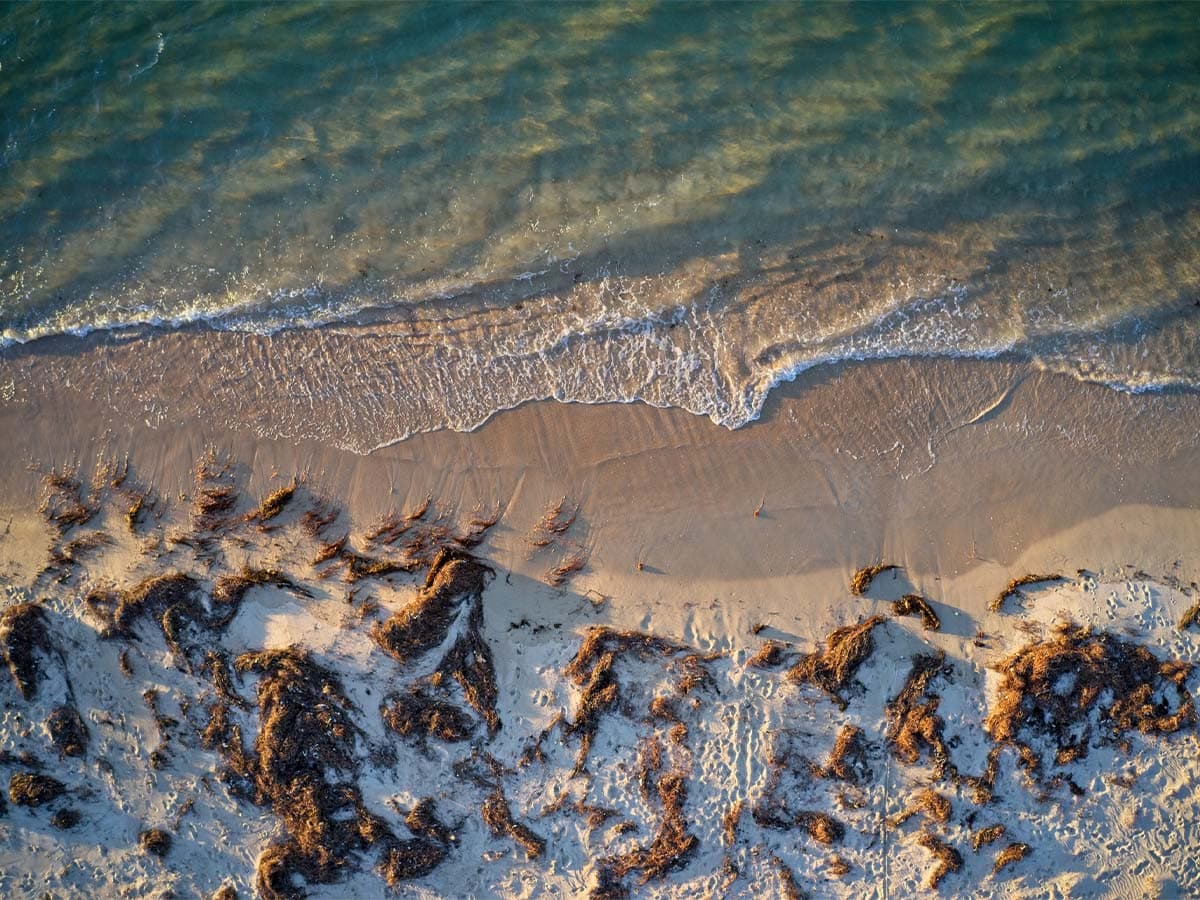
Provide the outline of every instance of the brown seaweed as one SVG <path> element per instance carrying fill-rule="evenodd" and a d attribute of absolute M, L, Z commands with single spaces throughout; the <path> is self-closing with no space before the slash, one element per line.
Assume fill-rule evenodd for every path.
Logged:
<path fill-rule="evenodd" d="M 962 857 L 958 850 L 936 836 L 929 832 L 922 832 L 917 838 L 917 844 L 927 850 L 937 862 L 928 877 L 927 882 L 928 887 L 936 890 L 946 875 L 960 871 L 963 863 Z"/>
<path fill-rule="evenodd" d="M 657 793 L 662 812 L 659 827 L 648 846 L 634 848 L 624 854 L 602 860 L 599 867 L 601 871 L 601 883 L 609 885 L 610 890 L 630 873 L 638 872 L 640 885 L 663 877 L 669 872 L 684 865 L 699 845 L 699 839 L 688 831 L 688 824 L 683 815 L 683 807 L 687 797 L 686 772 L 672 771 L 664 774 L 658 781 Z"/>
<path fill-rule="evenodd" d="M 1015 864 L 1025 858 L 1032 851 L 1030 845 L 1018 842 L 1013 842 L 999 852 L 996 857 L 993 868 L 993 875 L 998 874 L 1002 869 Z"/>
<path fill-rule="evenodd" d="M 912 667 L 904 685 L 895 698 L 887 704 L 886 713 L 889 724 L 889 744 L 896 758 L 908 765 L 917 764 L 927 751 L 931 757 L 936 777 L 945 777 L 954 771 L 943 733 L 945 723 L 937 713 L 941 698 L 929 691 L 931 681 L 944 667 L 944 653 L 937 654 L 920 654 L 914 657 Z"/>
<path fill-rule="evenodd" d="M 139 835 L 139 845 L 146 852 L 160 858 L 165 857 L 170 851 L 173 841 L 172 834 L 160 828 L 152 828 L 142 831 Z"/>
<path fill-rule="evenodd" d="M 993 708 L 985 720 L 985 728 L 995 743 L 1016 748 L 1022 765 L 1037 778 L 1043 763 L 1036 738 L 1051 739 L 1057 747 L 1055 762 L 1061 764 L 1086 757 L 1095 719 L 1102 724 L 1108 740 L 1122 746 L 1125 733 L 1170 734 L 1197 724 L 1195 702 L 1185 685 L 1193 667 L 1184 661 L 1161 661 L 1144 646 L 1089 628 L 1066 623 L 1048 640 L 1032 643 L 995 666 L 1002 676 Z M 1155 697 L 1175 695 L 1174 706 Z"/>
<path fill-rule="evenodd" d="M 919 616 L 922 621 L 922 628 L 927 631 L 940 631 L 940 620 L 925 597 L 915 594 L 907 594 L 892 603 L 894 616 Z"/>
<path fill-rule="evenodd" d="M 545 849 L 545 840 L 523 824 L 514 820 L 507 800 L 501 788 L 497 786 L 485 799 L 481 808 L 481 814 L 484 822 L 495 837 L 509 837 L 525 849 L 528 858 L 535 859 L 541 856 Z"/>
<path fill-rule="evenodd" d="M 811 683 L 829 695 L 839 707 L 844 709 L 848 703 L 841 694 L 848 686 L 858 669 L 874 650 L 873 629 L 884 622 L 883 616 L 874 616 L 854 624 L 838 628 L 827 637 L 825 649 L 815 651 L 806 655 L 786 673 L 787 680 L 797 684 Z"/>
<path fill-rule="evenodd" d="M 869 773 L 866 744 L 862 729 L 852 724 L 846 724 L 839 732 L 835 740 L 835 744 L 825 765 L 819 769 L 817 774 L 823 777 L 829 777 L 855 784 L 859 783 L 860 779 Z"/>
<path fill-rule="evenodd" d="M 1026 574 L 1010 581 L 1001 593 L 989 603 L 989 609 L 994 612 L 999 612 L 1006 601 L 1012 598 L 1023 595 L 1022 588 L 1035 584 L 1065 581 L 1063 576 L 1059 574 Z"/>
<path fill-rule="evenodd" d="M 875 578 L 883 573 L 901 568 L 891 564 L 875 564 L 861 568 L 854 573 L 850 582 L 850 592 L 856 596 L 862 596 L 866 594 Z"/>
<path fill-rule="evenodd" d="M 61 705 L 52 710 L 47 719 L 46 724 L 52 743 L 62 756 L 80 757 L 85 755 L 89 737 L 88 732 L 76 708 L 69 705 Z"/>
<path fill-rule="evenodd" d="M 66 793 L 66 786 L 55 778 L 35 772 L 17 772 L 10 777 L 9 798 L 15 805 L 30 807 L 39 807 L 54 800 Z"/>
<path fill-rule="evenodd" d="M 48 622 L 44 609 L 34 603 L 20 603 L 9 607 L 0 614 L 0 650 L 16 685 L 23 698 L 28 701 L 36 698 L 41 675 L 38 657 L 51 655 L 54 651 L 49 633 Z"/>

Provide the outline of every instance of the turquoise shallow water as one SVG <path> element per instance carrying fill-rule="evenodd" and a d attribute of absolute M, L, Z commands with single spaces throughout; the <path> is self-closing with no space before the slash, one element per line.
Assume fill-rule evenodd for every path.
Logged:
<path fill-rule="evenodd" d="M 125 328 L 151 339 L 196 322 L 216 331 L 275 335 L 270 351 L 241 361 L 278 370 L 321 358 L 319 390 L 387 416 L 392 437 L 436 426 L 468 427 L 523 399 L 632 400 L 684 407 L 734 427 L 754 417 L 774 384 L 823 361 L 908 355 L 1016 355 L 1129 390 L 1200 384 L 1200 18 L 1189 4 L 659 4 L 9 5 L 0 9 L 0 328 L 10 360 L 43 336 Z"/>

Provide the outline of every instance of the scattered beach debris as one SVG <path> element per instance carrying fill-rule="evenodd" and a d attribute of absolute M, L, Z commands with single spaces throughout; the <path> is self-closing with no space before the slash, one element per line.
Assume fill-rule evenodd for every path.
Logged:
<path fill-rule="evenodd" d="M 83 485 L 72 470 L 61 469 L 48 472 L 42 477 L 43 498 L 39 510 L 60 536 L 73 527 L 82 525 L 91 520 L 99 511 L 99 507 L 94 498 L 85 495 Z"/>
<path fill-rule="evenodd" d="M 573 720 L 563 726 L 564 741 L 567 737 L 579 737 L 580 743 L 574 774 L 582 773 L 603 713 L 617 706 L 622 690 L 615 671 L 617 659 L 630 654 L 645 658 L 657 657 L 674 661 L 681 654 L 690 654 L 688 648 L 660 637 L 632 631 L 619 631 L 603 626 L 594 626 L 587 631 L 576 654 L 564 670 L 564 675 L 582 691 Z M 703 657 L 698 657 L 689 662 L 675 663 L 686 667 L 676 687 L 682 694 L 698 683 L 695 679 L 703 680 Z"/>
<path fill-rule="evenodd" d="M 298 478 L 293 478 L 291 482 L 272 491 L 264 498 L 257 509 L 246 516 L 247 521 L 256 523 L 260 528 L 267 527 L 267 523 L 277 518 L 295 498 L 299 485 Z"/>
<path fill-rule="evenodd" d="M 817 774 L 821 777 L 828 777 L 856 784 L 870 776 L 865 737 L 861 728 L 852 724 L 846 724 L 839 730 L 834 746 L 825 765 L 817 769 Z"/>
<path fill-rule="evenodd" d="M 481 814 L 484 822 L 494 837 L 508 837 L 524 848 L 529 859 L 535 859 L 541 856 L 545 849 L 545 840 L 536 834 L 526 826 L 514 820 L 507 800 L 502 789 L 497 786 L 482 803 Z"/>
<path fill-rule="evenodd" d="M 687 795 L 687 771 L 672 770 L 662 775 L 657 782 L 657 798 L 662 811 L 658 829 L 648 845 L 631 849 L 627 853 L 602 860 L 599 865 L 601 885 L 607 886 L 607 892 L 593 892 L 592 896 L 617 896 L 610 892 L 619 886 L 622 879 L 635 872 L 639 873 L 638 883 L 643 884 L 662 878 L 670 871 L 683 866 L 699 845 L 699 839 L 688 830 L 688 824 L 682 812 Z"/>
<path fill-rule="evenodd" d="M 731 846 L 735 843 L 737 830 L 745 807 L 745 801 L 738 799 L 725 813 L 722 820 L 722 837 L 726 846 Z"/>
<path fill-rule="evenodd" d="M 576 544 L 556 563 L 547 569 L 543 577 L 544 582 L 553 587 L 559 587 L 566 583 L 572 576 L 582 570 L 587 564 L 589 557 L 587 550 L 583 546 Z"/>
<path fill-rule="evenodd" d="M 548 546 L 569 530 L 576 520 L 580 507 L 578 503 L 572 505 L 568 498 L 564 496 L 546 508 L 542 516 L 525 538 L 526 543 L 535 548 Z"/>
<path fill-rule="evenodd" d="M 46 726 L 53 745 L 62 756 L 73 757 L 85 756 L 89 738 L 88 732 L 76 708 L 69 705 L 61 705 L 52 710 L 46 721 Z"/>
<path fill-rule="evenodd" d="M 941 671 L 945 662 L 944 652 L 933 654 L 919 654 L 912 659 L 912 667 L 904 685 L 896 697 L 887 704 L 886 712 L 889 729 L 888 741 L 895 757 L 905 764 L 917 764 L 927 751 L 931 757 L 936 778 L 941 778 L 954 773 L 948 748 L 943 736 L 944 721 L 937 714 L 941 698 L 929 691 L 930 683 Z"/>
<path fill-rule="evenodd" d="M 887 821 L 888 826 L 894 828 L 901 826 L 915 815 L 923 814 L 926 819 L 937 824 L 945 824 L 949 822 L 952 812 L 952 807 L 949 799 L 933 790 L 928 788 L 917 792 L 904 811 Z"/>
<path fill-rule="evenodd" d="M 875 578 L 886 572 L 899 570 L 901 567 L 897 565 L 880 563 L 871 565 L 858 569 L 852 576 L 850 583 L 850 592 L 856 596 L 862 596 L 866 594 Z"/>
<path fill-rule="evenodd" d="M 839 855 L 835 855 L 830 857 L 826 865 L 826 870 L 830 877 L 837 879 L 843 877 L 851 872 L 853 868 L 851 864 L 843 857 Z"/>
<path fill-rule="evenodd" d="M 1190 606 L 1183 614 L 1180 619 L 1178 625 L 1178 630 L 1185 630 L 1200 621 L 1200 600 Z"/>
<path fill-rule="evenodd" d="M 777 874 L 779 881 L 779 896 L 784 900 L 806 900 L 807 895 L 800 886 L 797 880 L 793 868 L 773 852 L 770 856 L 770 861 Z"/>
<path fill-rule="evenodd" d="M 55 828 L 61 830 L 68 830 L 77 826 L 81 820 L 81 814 L 77 809 L 71 808 L 67 808 L 56 811 L 52 816 L 49 823 Z"/>
<path fill-rule="evenodd" d="M 761 646 L 757 652 L 746 661 L 746 666 L 750 668 L 769 670 L 777 669 L 788 663 L 794 655 L 789 647 L 778 641 L 769 638 Z"/>
<path fill-rule="evenodd" d="M 237 671 L 259 675 L 257 694 L 260 724 L 251 758 L 230 758 L 229 763 L 252 783 L 255 802 L 268 804 L 284 825 L 286 837 L 267 848 L 259 858 L 256 880 L 260 893 L 269 898 L 296 896 L 295 876 L 310 884 L 327 884 L 339 880 L 351 855 L 381 843 L 385 850 L 397 849 L 394 836 L 383 821 L 366 810 L 356 781 L 361 762 L 355 756 L 355 741 L 360 732 L 351 719 L 352 705 L 343 692 L 339 679 L 301 647 L 245 653 L 234 660 Z"/>
<path fill-rule="evenodd" d="M 496 707 L 498 691 L 492 653 L 483 635 L 483 592 L 494 571 L 464 551 L 443 549 L 433 562 L 421 591 L 415 599 L 384 622 L 373 626 L 372 636 L 378 645 L 401 664 L 406 665 L 446 642 L 452 630 L 457 634 L 429 679 L 430 688 L 445 690 L 456 682 L 466 703 L 483 718 L 491 735 L 501 727 Z"/>

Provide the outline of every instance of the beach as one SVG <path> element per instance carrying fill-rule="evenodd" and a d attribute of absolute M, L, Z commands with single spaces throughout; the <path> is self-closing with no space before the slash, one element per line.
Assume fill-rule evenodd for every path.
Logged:
<path fill-rule="evenodd" d="M 1200 895 L 1196 695 L 1200 685 L 1200 19 L 1190 4 L 620 3 L 296 3 L 12 4 L 0 8 L 0 873 L 3 897 L 389 898 L 662 897 L 1179 897 Z"/>
<path fill-rule="evenodd" d="M 270 584 L 246 593 L 236 619 L 216 644 L 232 657 L 266 648 L 304 647 L 337 670 L 368 745 L 394 744 L 402 759 L 358 772 L 363 800 L 391 819 L 428 794 L 462 832 L 438 868 L 397 885 L 400 893 L 546 896 L 598 891 L 605 864 L 626 834 L 603 828 L 626 817 L 652 836 L 662 802 L 635 787 L 646 734 L 664 739 L 664 772 L 683 777 L 681 816 L 698 846 L 642 884 L 635 868 L 629 885 L 653 897 L 705 891 L 737 896 L 783 891 L 783 872 L 818 895 L 903 894 L 923 889 L 936 862 L 910 825 L 890 824 L 927 785 L 954 806 L 932 824 L 966 859 L 940 889 L 1061 896 L 1187 895 L 1200 877 L 1185 849 L 1194 825 L 1189 735 L 1136 736 L 1125 752 L 1104 744 L 1066 769 L 1081 795 L 1024 780 L 1007 756 L 999 798 L 977 805 L 967 784 L 930 774 L 928 758 L 904 766 L 887 748 L 896 723 L 886 714 L 920 653 L 945 652 L 942 713 L 962 771 L 982 767 L 982 724 L 996 691 L 996 664 L 1065 618 L 1150 645 L 1157 654 L 1194 661 L 1200 646 L 1176 624 L 1196 592 L 1195 396 L 1124 394 L 1011 362 L 899 361 L 817 371 L 778 392 L 759 422 L 733 432 L 686 413 L 641 405 L 533 403 L 497 415 L 475 432 L 425 434 L 363 456 L 313 442 L 266 439 L 196 423 L 166 430 L 102 415 L 93 383 L 6 412 L 4 456 L 27 464 L 6 470 L 2 567 L 11 597 L 43 600 L 70 646 L 98 648 L 64 666 L 96 743 L 84 760 L 53 764 L 75 791 L 93 785 L 81 808 L 100 830 L 48 832 L 35 811 L 10 811 L 6 849 L 10 863 L 39 846 L 39 868 L 6 866 L 6 891 L 19 893 L 43 876 L 59 891 L 214 892 L 225 882 L 250 896 L 262 852 L 276 842 L 279 824 L 230 794 L 218 752 L 201 747 L 203 713 L 173 713 L 172 762 L 143 770 L 157 740 L 138 685 L 154 685 L 168 703 L 212 697 L 149 620 L 135 634 L 132 677 L 114 667 L 120 640 L 99 640 L 84 593 L 181 570 L 210 583 L 246 567 L 283 572 L 296 589 Z M 500 731 L 432 751 L 382 730 L 371 693 L 402 683 L 368 627 L 421 596 L 421 572 L 358 576 L 321 573 L 297 529 L 302 511 L 338 507 L 356 550 L 384 549 L 364 538 L 398 522 L 491 522 L 469 553 L 494 571 L 481 595 L 482 632 L 494 661 Z M 156 497 L 130 537 L 120 537 L 121 492 L 96 522 L 116 539 L 66 568 L 62 582 L 48 574 L 40 472 L 125 467 L 128 481 Z M 869 741 L 855 804 L 806 784 L 790 787 L 850 830 L 828 845 L 749 814 L 778 780 L 781 734 L 815 759 L 849 722 Z M 586 773 L 570 774 L 577 737 L 544 738 L 544 761 L 519 766 L 530 742 L 557 720 L 579 721 L 580 684 L 563 674 L 593 628 L 671 642 L 666 654 L 619 651 L 629 701 L 599 726 Z M 747 664 L 771 641 L 788 658 L 819 650 L 834 630 L 881 614 L 873 654 L 847 688 L 848 707 Z M 488 832 L 470 810 L 479 782 L 450 765 L 486 752 L 514 815 L 545 843 L 536 855 Z M 636 710 L 635 684 L 665 690 L 678 652 L 704 659 L 705 679 L 679 715 L 689 737 L 675 739 Z M 238 499 L 224 524 L 211 524 L 220 553 L 173 542 L 196 525 L 197 459 L 228 460 Z M 1009 840 L 1035 849 L 993 878 L 994 852 L 969 850 L 973 833 L 994 817 L 1009 823 Z M 382 879 L 364 862 L 309 890 L 311 896 L 372 896 L 385 890 Z M 256 507 L 281 486 L 301 489 L 276 531 L 250 528 Z M 134 846 L 135 824 L 170 827 L 175 846 L 161 862 Z M 892 601 L 909 592 L 927 598 L 940 630 L 893 614 Z M 11 705 L 4 748 L 15 755 L 38 736 Z M 989 608 L 1009 582 L 1031 574 L 1057 579 L 1017 591 L 1000 611 Z M 847 587 L 858 568 L 892 564 L 860 598 Z M 1148 833 L 1163 816 L 1172 823 L 1161 843 L 1126 840 L 1130 827 Z M 746 820 L 730 843 L 720 822 L 740 801 Z M 1131 772 L 1144 773 L 1145 791 L 1112 786 Z M 826 870 L 834 855 L 849 869 L 834 878 Z M 577 558 L 555 587 L 554 568 Z M 253 675 L 237 676 L 249 700 Z"/>

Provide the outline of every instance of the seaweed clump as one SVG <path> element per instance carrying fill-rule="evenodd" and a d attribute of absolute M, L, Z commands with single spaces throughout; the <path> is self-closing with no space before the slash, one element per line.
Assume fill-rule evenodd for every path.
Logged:
<path fill-rule="evenodd" d="M 501 727 L 497 707 L 498 689 L 491 651 L 483 635 L 482 593 L 493 570 L 463 551 L 443 548 L 435 559 L 421 591 L 412 602 L 372 629 L 372 635 L 377 644 L 400 663 L 409 664 L 447 641 L 457 621 L 464 623 L 427 682 L 431 688 L 444 689 L 452 681 L 457 683 L 467 704 L 481 716 L 492 735 Z M 446 710 L 433 709 L 425 718 L 430 726 L 450 722 Z M 410 703 L 422 703 L 423 693 L 410 694 Z"/>
<path fill-rule="evenodd" d="M 84 497 L 82 483 L 72 472 L 55 470 L 48 473 L 43 477 L 42 482 L 44 495 L 40 510 L 46 519 L 61 535 L 72 527 L 84 524 L 96 515 L 100 509 L 93 499 Z"/>
<path fill-rule="evenodd" d="M 303 597 L 311 598 L 312 594 L 285 574 L 275 569 L 259 569 L 244 567 L 239 573 L 220 577 L 215 582 L 211 596 L 212 613 L 208 626 L 218 629 L 224 629 L 237 614 L 246 595 L 251 588 L 262 586 L 273 586 L 286 590 Z"/>
<path fill-rule="evenodd" d="M 874 616 L 854 624 L 838 628 L 827 637 L 825 649 L 815 651 L 806 655 L 786 673 L 787 680 L 797 684 L 811 683 L 823 690 L 843 710 L 848 704 L 842 695 L 859 668 L 874 650 L 873 629 L 884 622 L 883 616 Z"/>
<path fill-rule="evenodd" d="M 955 773 L 943 734 L 944 722 L 937 713 L 941 698 L 929 691 L 931 681 L 943 668 L 945 654 L 919 654 L 913 658 L 913 666 L 905 683 L 895 698 L 887 704 L 886 712 L 890 728 L 889 742 L 894 754 L 902 762 L 910 765 L 918 763 L 926 751 L 931 755 L 936 778 Z"/>
<path fill-rule="evenodd" d="M 1025 858 L 1032 851 L 1030 845 L 1014 841 L 998 853 L 995 859 L 993 869 L 993 875 L 997 874 L 1006 867 L 1015 864 Z"/>
<path fill-rule="evenodd" d="M 789 650 L 783 643 L 769 638 L 762 645 L 757 652 L 748 658 L 745 665 L 749 668 L 768 670 L 777 669 L 784 665 L 789 660 Z"/>
<path fill-rule="evenodd" d="M 376 869 L 391 888 L 395 888 L 402 881 L 423 876 L 433 871 L 445 858 L 455 838 L 450 829 L 438 820 L 433 800 L 427 798 L 417 803 L 407 816 L 404 822 L 415 837 L 402 840 L 389 840 Z"/>
<path fill-rule="evenodd" d="M 859 782 L 864 773 L 869 774 L 866 745 L 862 729 L 852 724 L 846 724 L 839 732 L 826 764 L 815 773 L 824 777 L 829 777 L 855 784 Z"/>
<path fill-rule="evenodd" d="M 5 609 L 0 615 L 0 649 L 19 691 L 26 701 L 35 700 L 41 676 L 38 655 L 50 655 L 53 651 L 46 615 L 41 607 L 32 603 L 20 603 Z"/>
<path fill-rule="evenodd" d="M 977 852 L 983 847 L 1001 839 L 1006 834 L 1006 826 L 1002 824 L 999 823 L 978 829 L 972 836 L 972 849 Z"/>
<path fill-rule="evenodd" d="M 1022 588 L 1036 584 L 1045 583 L 1060 582 L 1064 580 L 1063 576 L 1056 574 L 1026 574 L 1009 582 L 1001 593 L 989 603 L 989 609 L 994 612 L 1000 611 L 1007 600 L 1023 595 Z"/>
<path fill-rule="evenodd" d="M 883 573 L 901 568 L 892 564 L 875 564 L 858 569 L 853 575 L 850 582 L 850 592 L 856 596 L 862 596 L 866 594 L 875 578 Z"/>
<path fill-rule="evenodd" d="M 887 824 L 891 827 L 898 827 L 917 814 L 924 814 L 925 818 L 939 824 L 945 824 L 949 822 L 952 811 L 951 803 L 946 797 L 930 789 L 924 789 L 918 793 L 902 813 L 890 819 Z"/>
<path fill-rule="evenodd" d="M 436 697 L 424 685 L 418 685 L 406 693 L 390 696 L 381 708 L 381 716 L 387 726 L 403 737 L 434 738 L 449 743 L 461 742 L 473 736 L 476 730 L 476 721 L 459 706 Z"/>
<path fill-rule="evenodd" d="M 308 883 L 331 883 L 337 879 L 352 855 L 382 841 L 395 847 L 395 839 L 384 823 L 365 809 L 355 779 L 358 769 L 353 747 L 358 733 L 350 718 L 351 705 L 334 674 L 313 660 L 306 651 L 295 647 L 242 654 L 234 661 L 237 671 L 260 673 L 257 695 L 261 723 L 252 758 L 234 759 L 252 786 L 256 803 L 268 804 L 284 825 L 288 837 L 265 850 L 258 863 L 257 882 L 259 890 L 268 899 L 300 896 L 293 877 L 299 875 Z"/>
<path fill-rule="evenodd" d="M 9 788 L 9 798 L 15 805 L 30 807 L 39 807 L 56 799 L 66 793 L 66 786 L 53 777 L 34 772 L 18 772 L 11 776 Z"/>
<path fill-rule="evenodd" d="M 89 738 L 89 734 L 77 710 L 73 706 L 63 705 L 55 708 L 47 718 L 46 724 L 53 745 L 63 756 L 80 757 L 85 754 Z"/>
<path fill-rule="evenodd" d="M 940 620 L 925 597 L 915 594 L 907 594 L 892 603 L 893 613 L 897 616 L 919 616 L 922 621 L 922 628 L 927 631 L 940 631 Z"/>
<path fill-rule="evenodd" d="M 640 885 L 664 877 L 667 873 L 684 865 L 699 845 L 699 839 L 688 831 L 688 824 L 682 813 L 687 794 L 685 772 L 672 771 L 665 774 L 658 780 L 657 793 L 662 812 L 659 828 L 647 846 L 636 847 L 624 854 L 602 860 L 599 865 L 599 885 L 592 893 L 592 898 L 622 896 L 626 893 L 620 881 L 631 873 L 638 872 Z"/>
<path fill-rule="evenodd" d="M 621 689 L 616 672 L 616 660 L 631 652 L 643 657 L 651 656 L 672 657 L 688 649 L 664 638 L 633 631 L 619 631 L 603 626 L 595 626 L 588 630 L 577 652 L 564 670 L 565 676 L 582 690 L 573 721 L 564 725 L 563 738 L 578 736 L 581 741 L 573 774 L 578 774 L 583 771 L 603 714 L 616 706 L 621 696 Z M 678 687 L 682 694 L 704 679 L 701 658 L 691 653 L 692 662 L 684 664 L 684 672 Z"/>
<path fill-rule="evenodd" d="M 139 844 L 144 851 L 157 857 L 162 858 L 168 854 L 171 848 L 173 839 L 170 833 L 160 828 L 152 828 L 142 831 L 139 835 Z"/>
<path fill-rule="evenodd" d="M 545 849 L 545 840 L 523 824 L 514 820 L 507 800 L 501 788 L 497 786 L 484 801 L 481 810 L 483 821 L 495 837 L 509 837 L 524 848 L 530 860 L 541 856 Z"/>
<path fill-rule="evenodd" d="M 1064 764 L 1086 757 L 1092 733 L 1094 712 L 1105 727 L 1107 739 L 1128 751 L 1126 733 L 1137 730 L 1143 734 L 1171 734 L 1197 723 L 1194 700 L 1185 685 L 1193 666 L 1183 661 L 1161 661 L 1143 646 L 1091 628 L 1067 623 L 1050 639 L 1030 644 L 995 666 L 1002 675 L 994 707 L 985 720 L 985 728 L 997 744 L 1011 746 L 1018 750 L 1021 762 L 1034 777 L 1038 777 L 1043 760 L 1033 744 L 1039 737 L 1055 741 L 1055 763 Z M 1168 698 L 1173 692 L 1176 698 L 1173 707 Z"/>
<path fill-rule="evenodd" d="M 931 871 L 927 880 L 928 887 L 936 890 L 946 875 L 960 871 L 962 866 L 963 860 L 959 851 L 931 833 L 923 832 L 917 837 L 917 844 L 927 850 L 936 859 L 936 864 Z"/>
<path fill-rule="evenodd" d="M 268 494 L 262 501 L 257 510 L 247 516 L 248 520 L 256 522 L 262 527 L 272 520 L 278 517 L 294 499 L 299 485 L 298 480 L 294 479 L 288 484 L 280 487 Z"/>

